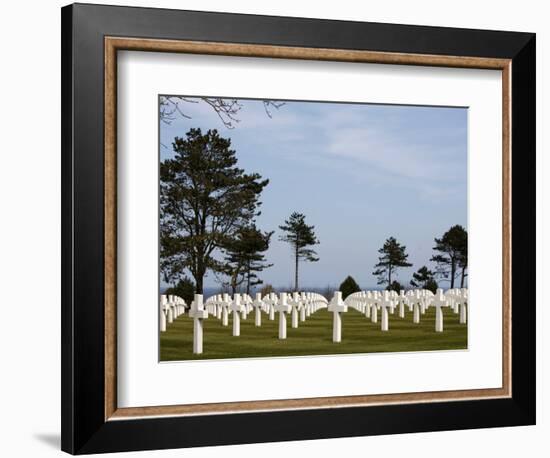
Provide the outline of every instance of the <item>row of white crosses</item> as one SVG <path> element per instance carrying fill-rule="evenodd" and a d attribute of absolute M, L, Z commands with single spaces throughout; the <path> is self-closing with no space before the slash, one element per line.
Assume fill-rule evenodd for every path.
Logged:
<path fill-rule="evenodd" d="M 228 326 L 228 316 L 231 312 L 233 316 L 234 328 L 236 332 L 234 335 L 238 335 L 239 323 L 241 318 L 246 319 L 248 314 L 254 309 L 255 326 L 260 327 L 262 323 L 262 312 L 268 314 L 268 320 L 275 320 L 275 312 L 284 313 L 284 316 L 279 321 L 284 323 L 286 328 L 286 315 L 290 313 L 291 319 L 291 328 L 298 328 L 300 322 L 302 322 L 314 312 L 327 305 L 326 299 L 320 294 L 307 292 L 299 293 L 281 293 L 278 295 L 272 292 L 262 297 L 260 293 L 256 293 L 254 300 L 248 295 L 235 293 L 232 298 L 227 294 L 220 294 L 210 297 L 206 302 L 206 307 L 209 312 L 222 320 L 222 325 Z M 235 317 L 237 313 L 241 314 L 240 318 Z"/>
<path fill-rule="evenodd" d="M 468 292 L 466 288 L 448 290 L 445 294 L 442 289 L 437 289 L 435 296 L 431 291 L 418 289 L 407 291 L 401 290 L 399 294 L 394 291 L 363 291 L 352 294 L 346 298 L 345 305 L 353 308 L 362 313 L 374 323 L 378 322 L 378 311 L 381 310 L 381 331 L 389 331 L 389 313 L 393 314 L 397 306 L 399 318 L 405 318 L 405 306 L 413 313 L 413 323 L 420 324 L 420 316 L 425 313 L 428 308 L 432 306 L 436 308 L 435 332 L 443 332 L 443 314 L 442 307 L 451 307 L 455 313 L 460 313 L 459 323 L 466 324 Z M 338 300 L 335 295 L 333 301 Z M 340 321 L 339 317 L 334 321 Z"/>
<path fill-rule="evenodd" d="M 456 288 L 448 290 L 444 293 L 442 289 L 438 289 L 433 297 L 428 296 L 428 302 L 427 307 L 432 306 L 436 307 L 436 332 L 443 332 L 443 316 L 442 307 L 448 307 L 452 309 L 455 314 L 459 314 L 459 324 L 466 324 L 467 318 L 468 294 L 468 290 L 465 288 Z"/>
<path fill-rule="evenodd" d="M 160 301 L 159 314 L 159 326 L 161 332 L 165 332 L 167 325 L 173 322 L 177 318 L 185 313 L 186 304 L 185 301 L 178 296 L 172 295 L 161 295 Z"/>
<path fill-rule="evenodd" d="M 448 290 L 445 294 L 446 297 L 449 302 L 449 306 L 452 307 L 455 314 L 459 314 L 459 322 L 464 325 L 467 321 L 467 313 L 468 291 L 466 288 L 456 288 Z"/>
<path fill-rule="evenodd" d="M 420 323 L 420 316 L 431 306 L 436 307 L 435 332 L 443 332 L 443 316 L 442 307 L 451 307 L 454 312 L 460 314 L 460 323 L 466 323 L 468 289 L 451 289 L 445 293 L 439 288 L 435 295 L 427 290 L 402 291 L 398 294 L 394 291 L 363 291 L 352 294 L 343 301 L 341 292 L 337 291 L 329 304 L 324 296 L 317 293 L 270 293 L 263 297 L 258 292 L 253 300 L 248 294 L 234 294 L 232 298 L 227 294 L 220 294 L 210 297 L 204 304 L 202 295 L 196 293 L 188 314 L 193 320 L 193 352 L 199 354 L 203 352 L 203 320 L 208 318 L 209 313 L 221 320 L 223 326 L 228 326 L 228 315 L 232 314 L 233 336 L 240 336 L 240 321 L 247 318 L 248 313 L 254 310 L 255 316 L 255 326 L 261 326 L 261 312 L 268 314 L 270 320 L 275 319 L 275 313 L 279 314 L 279 339 L 287 339 L 287 314 L 291 314 L 291 328 L 298 328 L 298 323 L 317 311 L 326 308 L 333 313 L 333 342 L 342 342 L 342 320 L 341 313 L 346 313 L 349 306 L 362 313 L 374 323 L 378 323 L 378 311 L 381 311 L 381 331 L 389 331 L 389 313 L 393 314 L 397 306 L 400 319 L 405 317 L 405 305 L 413 314 L 413 323 Z M 160 302 L 160 332 L 166 331 L 166 325 L 185 312 L 185 302 L 179 297 L 162 295 Z"/>
<path fill-rule="evenodd" d="M 377 291 L 372 294 L 362 291 L 348 296 L 345 301 L 342 298 L 342 292 L 336 291 L 327 309 L 333 313 L 333 342 L 337 343 L 341 342 L 342 336 L 342 320 L 341 313 L 346 313 L 349 306 L 365 314 L 375 324 L 378 320 L 378 309 L 381 309 L 381 331 L 389 331 L 389 323 L 388 308 L 393 313 L 395 306 L 397 302 L 391 298 L 388 291 L 384 291 L 383 294 Z"/>
<path fill-rule="evenodd" d="M 298 328 L 298 316 L 300 316 L 300 321 L 305 321 L 307 317 L 321 309 L 327 308 L 328 301 L 320 294 L 311 292 L 303 293 L 294 292 L 293 294 L 283 292 L 278 295 L 271 293 L 268 300 L 274 311 L 279 313 L 279 328 L 278 339 L 286 339 L 287 335 L 287 314 L 291 313 L 291 328 Z"/>
<path fill-rule="evenodd" d="M 276 311 L 279 315 L 279 339 L 287 339 L 287 315 L 291 313 L 292 327 L 297 329 L 299 320 L 303 321 L 313 313 L 327 307 L 327 300 L 322 295 L 315 293 L 295 293 L 291 294 L 284 292 L 279 294 L 271 293 L 262 298 L 261 293 L 257 293 L 254 300 L 249 295 L 236 293 L 232 298 L 226 293 L 212 296 L 203 304 L 202 295 L 195 295 L 195 299 L 191 305 L 189 316 L 194 319 L 194 330 L 193 349 L 194 353 L 202 353 L 203 329 L 202 320 L 207 319 L 209 313 L 221 320 L 223 326 L 227 326 L 229 314 L 232 314 L 232 336 L 240 336 L 240 319 L 247 319 L 247 315 L 253 310 L 255 315 L 255 326 L 260 327 L 262 322 L 261 312 L 268 314 L 270 320 L 274 320 Z"/>
<path fill-rule="evenodd" d="M 240 336 L 240 323 L 241 319 L 246 320 L 249 313 L 257 306 L 257 301 L 253 301 L 251 297 L 247 294 L 234 294 L 232 299 L 229 294 L 225 293 L 212 296 L 206 301 L 206 309 L 216 318 L 221 320 L 223 326 L 228 326 L 229 322 L 229 315 L 233 315 L 233 336 Z M 258 316 L 258 309 L 255 313 L 256 326 L 261 326 L 261 316 Z"/>
<path fill-rule="evenodd" d="M 299 321 L 303 322 L 313 313 L 319 310 L 327 307 L 328 301 L 320 294 L 310 292 L 306 293 L 280 293 L 279 297 L 273 295 L 272 299 L 275 309 L 279 314 L 279 339 L 286 339 L 286 316 L 289 312 L 291 316 L 291 327 L 295 329 L 299 327 Z"/>

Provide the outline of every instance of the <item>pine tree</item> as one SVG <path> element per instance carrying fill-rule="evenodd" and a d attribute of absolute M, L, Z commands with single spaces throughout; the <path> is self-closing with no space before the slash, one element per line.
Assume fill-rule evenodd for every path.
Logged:
<path fill-rule="evenodd" d="M 319 261 L 317 254 L 314 250 L 309 247 L 320 243 L 316 237 L 313 224 L 310 226 L 305 223 L 305 215 L 295 212 L 293 212 L 287 221 L 286 219 L 284 224 L 278 227 L 286 233 L 280 237 L 279 240 L 290 243 L 292 248 L 295 262 L 295 281 L 294 290 L 298 292 L 299 282 L 299 261 L 315 262 Z"/>
<path fill-rule="evenodd" d="M 214 256 L 214 252 L 225 244 L 239 228 L 251 221 L 258 214 L 259 196 L 268 182 L 256 173 L 248 174 L 238 167 L 235 151 L 231 149 L 231 140 L 220 136 L 216 130 L 209 130 L 204 134 L 198 129 L 190 129 L 185 138 L 176 137 L 172 145 L 176 154 L 174 158 L 163 161 L 160 166 L 160 189 L 161 269 L 165 281 L 174 282 L 182 278 L 188 269 L 195 281 L 197 293 L 203 293 L 203 280 L 208 270 L 217 271 L 222 267 Z"/>
<path fill-rule="evenodd" d="M 465 279 L 468 274 L 466 272 L 468 265 L 468 257 L 467 236 L 466 232 L 466 236 L 463 240 L 462 244 L 460 248 L 460 252 L 458 262 L 458 266 L 460 269 L 460 274 L 461 282 L 460 286 L 462 289 L 465 285 Z"/>
<path fill-rule="evenodd" d="M 438 285 L 434 278 L 434 273 L 426 266 L 422 266 L 418 271 L 413 274 L 413 278 L 410 282 L 411 286 L 418 288 L 427 289 L 435 293 L 437 289 Z"/>
<path fill-rule="evenodd" d="M 397 268 L 404 267 L 409 267 L 413 265 L 407 262 L 408 254 L 405 253 L 406 247 L 399 244 L 394 237 L 390 237 L 385 242 L 382 248 L 377 251 L 382 255 L 379 258 L 379 262 L 374 266 L 376 270 L 372 273 L 378 277 L 378 284 L 390 286 L 392 285 L 392 275 L 396 272 Z"/>
<path fill-rule="evenodd" d="M 434 255 L 430 260 L 437 263 L 437 267 L 436 274 L 441 278 L 450 279 L 450 288 L 454 288 L 455 279 L 459 273 L 458 269 L 462 266 L 462 286 L 464 283 L 465 273 L 467 266 L 467 232 L 461 225 L 454 225 L 439 239 L 435 238 L 435 245 L 433 249 L 441 254 Z"/>
<path fill-rule="evenodd" d="M 224 248 L 226 253 L 224 271 L 228 276 L 230 280 L 229 285 L 232 289 L 233 295 L 237 290 L 238 286 L 244 283 L 246 286 L 246 293 L 250 295 L 251 287 L 264 283 L 257 274 L 273 265 L 266 263 L 264 254 L 269 248 L 270 238 L 274 232 L 268 232 L 262 233 L 253 223 L 252 225 L 240 228 L 232 239 L 228 240 Z"/>

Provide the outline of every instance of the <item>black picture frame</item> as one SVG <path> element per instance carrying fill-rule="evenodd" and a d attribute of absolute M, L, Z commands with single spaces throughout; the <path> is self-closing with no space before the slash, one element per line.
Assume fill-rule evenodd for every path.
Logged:
<path fill-rule="evenodd" d="M 535 34 L 526 33 L 278 17 L 80 4 L 62 7 L 62 409 L 62 450 L 75 454 L 357 436 L 535 424 L 536 315 L 535 310 L 535 115 Z M 112 36 L 378 51 L 385 52 L 512 59 L 512 111 L 512 186 L 511 191 L 512 219 L 512 394 L 510 398 L 266 412 L 105 420 L 104 223 L 104 39 Z"/>

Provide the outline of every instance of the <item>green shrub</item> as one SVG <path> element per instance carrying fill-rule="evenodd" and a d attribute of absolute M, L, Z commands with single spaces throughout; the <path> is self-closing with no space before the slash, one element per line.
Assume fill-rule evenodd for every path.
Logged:
<path fill-rule="evenodd" d="M 176 285 L 167 289 L 165 293 L 167 295 L 175 295 L 183 299 L 186 303 L 189 308 L 194 298 L 195 290 L 195 286 L 193 282 L 187 277 L 182 278 Z"/>
<path fill-rule="evenodd" d="M 350 276 L 348 276 L 341 284 L 339 288 L 339 292 L 341 290 L 343 299 L 352 294 L 361 291 L 360 287 L 359 286 L 354 279 Z M 332 298 L 326 298 L 329 300 Z"/>
<path fill-rule="evenodd" d="M 399 293 L 400 291 L 404 289 L 403 285 L 402 285 L 397 281 L 393 280 L 391 284 L 386 287 L 387 290 L 390 291 L 395 291 Z"/>

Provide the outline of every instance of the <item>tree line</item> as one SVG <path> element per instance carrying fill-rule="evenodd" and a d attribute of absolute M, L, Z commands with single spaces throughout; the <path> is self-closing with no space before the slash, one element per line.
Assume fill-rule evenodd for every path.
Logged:
<path fill-rule="evenodd" d="M 242 287 L 249 294 L 252 288 L 262 283 L 259 273 L 272 266 L 264 258 L 274 232 L 261 231 L 256 225 L 256 219 L 260 214 L 260 195 L 269 182 L 257 173 L 247 173 L 237 166 L 235 150 L 231 149 L 231 140 L 221 137 L 215 128 L 204 133 L 199 128 L 191 128 L 184 137 L 176 137 L 172 145 L 175 156 L 160 163 L 160 268 L 164 281 L 175 285 L 168 293 L 178 294 L 187 300 L 192 289 L 198 293 L 203 293 L 204 278 L 209 271 L 219 278 L 221 283 L 234 293 Z M 279 228 L 282 233 L 278 239 L 290 244 L 294 259 L 295 276 L 294 289 L 299 290 L 299 262 L 315 262 L 320 260 L 312 246 L 319 243 L 312 225 L 308 225 L 303 214 L 294 211 Z M 187 271 L 192 275 L 194 282 L 185 275 Z"/>
<path fill-rule="evenodd" d="M 435 293 L 438 287 L 437 279 L 450 281 L 450 288 L 457 286 L 464 287 L 467 274 L 467 232 L 461 225 L 454 225 L 439 238 L 434 239 L 436 245 L 432 248 L 436 253 L 429 260 L 437 264 L 434 272 L 424 265 L 411 275 L 410 286 L 429 290 Z M 373 274 L 377 276 L 378 284 L 384 286 L 388 290 L 399 291 L 406 288 L 395 278 L 399 268 L 413 266 L 408 261 L 408 255 L 406 251 L 406 246 L 402 245 L 393 237 L 389 237 L 378 251 L 380 255 Z M 362 290 L 353 277 L 349 276 L 340 284 L 339 288 L 344 298 Z"/>
<path fill-rule="evenodd" d="M 436 252 L 429 260 L 437 265 L 434 272 L 425 265 L 418 269 L 413 275 L 409 285 L 418 288 L 418 287 L 435 291 L 438 285 L 435 278 L 450 281 L 450 289 L 459 285 L 456 281 L 460 277 L 460 287 L 464 287 L 467 274 L 468 258 L 467 253 L 468 249 L 467 232 L 461 225 L 454 225 L 439 238 L 434 239 L 435 245 L 432 249 Z M 404 287 L 394 278 L 399 268 L 412 266 L 407 259 L 406 246 L 400 244 L 394 237 L 389 237 L 379 251 L 380 255 L 373 274 L 377 276 L 379 285 L 386 285 L 387 289 L 399 291 Z"/>
<path fill-rule="evenodd" d="M 260 277 L 262 271 L 272 266 L 265 257 L 274 232 L 263 231 L 256 226 L 256 219 L 261 213 L 260 194 L 270 182 L 257 173 L 247 173 L 237 165 L 236 151 L 231 148 L 231 140 L 220 136 L 216 129 L 203 133 L 200 128 L 192 128 L 182 137 L 176 137 L 172 144 L 175 156 L 160 163 L 160 268 L 164 281 L 174 285 L 167 294 L 177 294 L 187 301 L 193 297 L 193 293 L 203 293 L 204 277 L 211 271 L 222 284 L 233 292 L 243 289 L 249 294 L 254 287 L 263 283 Z M 436 238 L 434 249 L 437 253 L 429 260 L 437 265 L 434 273 L 424 265 L 412 276 L 411 286 L 435 290 L 437 286 L 435 278 L 449 280 L 452 289 L 458 277 L 463 287 L 467 273 L 467 233 L 463 227 L 458 225 L 450 228 L 440 239 Z M 299 262 L 316 262 L 320 260 L 313 247 L 320 243 L 315 233 L 315 227 L 306 223 L 305 214 L 294 212 L 279 227 L 281 234 L 278 239 L 291 245 L 294 264 L 294 290 L 299 291 Z M 378 284 L 397 291 L 404 287 L 396 280 L 398 269 L 412 266 L 407 260 L 406 247 L 390 236 L 379 250 L 380 257 L 373 273 L 378 278 Z M 350 276 L 343 284 L 346 291 L 359 287 Z M 191 273 L 192 281 L 185 273 Z"/>

